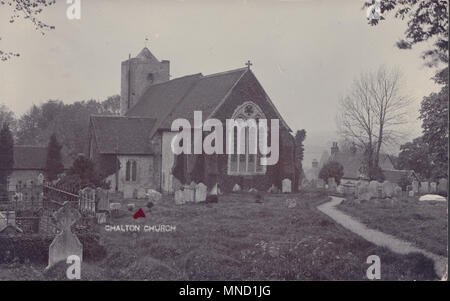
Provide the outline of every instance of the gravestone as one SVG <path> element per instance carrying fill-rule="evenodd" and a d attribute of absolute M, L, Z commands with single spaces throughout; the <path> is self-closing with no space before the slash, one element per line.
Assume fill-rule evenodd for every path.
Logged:
<path fill-rule="evenodd" d="M 332 191 L 335 191 L 336 189 L 336 185 L 337 187 L 335 180 L 335 178 L 334 177 L 330 177 L 329 179 L 328 177 L 328 189 Z"/>
<path fill-rule="evenodd" d="M 402 196 L 402 189 L 401 187 L 397 185 L 396 187 L 395 185 L 394 192 L 395 196 L 400 197 Z"/>
<path fill-rule="evenodd" d="M 419 192 L 419 182 L 415 180 L 412 182 L 412 190 L 415 194 Z"/>
<path fill-rule="evenodd" d="M 394 188 L 395 190 L 394 184 L 388 181 L 384 181 L 382 184 L 382 192 L 383 198 L 387 197 L 391 198 L 394 194 Z"/>
<path fill-rule="evenodd" d="M 110 203 L 110 210 L 119 210 L 121 207 L 121 203 Z"/>
<path fill-rule="evenodd" d="M 206 200 L 207 192 L 207 187 L 205 184 L 201 183 L 200 183 L 196 186 L 195 195 L 195 201 L 196 203 L 205 201 Z"/>
<path fill-rule="evenodd" d="M 359 181 L 358 183 L 357 181 L 356 192 L 357 197 L 358 197 L 364 193 L 368 192 L 368 184 L 367 182 L 363 182 Z"/>
<path fill-rule="evenodd" d="M 268 190 L 269 193 L 279 193 L 279 191 L 277 187 L 273 184 L 272 185 Z"/>
<path fill-rule="evenodd" d="M 317 182 L 317 188 L 319 188 L 323 189 L 325 185 L 325 183 L 323 179 L 318 179 Z"/>
<path fill-rule="evenodd" d="M 411 190 L 408 192 L 408 196 L 410 197 L 414 197 L 415 193 L 413 190 Z"/>
<path fill-rule="evenodd" d="M 176 205 L 180 205 L 185 204 L 184 193 L 184 191 L 182 190 L 177 190 L 176 192 L 175 190 L 174 200 L 175 198 L 175 203 Z"/>
<path fill-rule="evenodd" d="M 282 180 L 282 192 L 285 193 L 291 193 L 291 180 L 287 178 L 286 178 Z"/>
<path fill-rule="evenodd" d="M 186 203 L 189 203 L 194 202 L 195 198 L 195 187 L 191 187 L 191 185 L 185 185 L 184 188 L 183 192 L 184 194 L 184 199 Z"/>
<path fill-rule="evenodd" d="M 429 183 L 428 181 L 424 181 L 420 183 L 420 192 L 421 194 L 425 194 L 429 193 Z"/>
<path fill-rule="evenodd" d="M 68 256 L 73 255 L 77 255 L 82 261 L 83 246 L 75 234 L 71 232 L 71 227 L 81 216 L 80 212 L 71 206 L 69 202 L 65 202 L 63 206 L 59 210 L 55 212 L 54 217 L 55 218 L 57 227 L 60 231 L 55 237 L 49 248 L 49 256 L 47 269 L 51 268 L 52 266 L 61 261 L 66 261 Z"/>
<path fill-rule="evenodd" d="M 344 192 L 344 186 L 342 185 L 338 185 L 336 189 L 336 190 L 338 193 L 343 194 Z"/>
<path fill-rule="evenodd" d="M 147 198 L 147 196 L 146 189 L 141 187 L 140 186 L 137 190 L 137 198 L 139 199 L 143 199 Z"/>
<path fill-rule="evenodd" d="M 128 204 L 127 205 L 127 209 L 130 211 L 134 210 L 136 206 L 135 203 L 130 203 Z"/>
<path fill-rule="evenodd" d="M 237 184 L 236 183 L 233 187 L 232 191 L 234 192 L 238 192 L 241 191 L 241 187 Z"/>
<path fill-rule="evenodd" d="M 251 188 L 247 191 L 250 193 L 254 193 L 258 192 L 257 189 L 253 188 Z"/>
<path fill-rule="evenodd" d="M 378 182 L 373 180 L 372 182 L 371 180 L 368 186 L 368 192 L 370 192 L 374 197 L 378 197 L 378 190 L 379 184 Z"/>
<path fill-rule="evenodd" d="M 37 178 L 37 183 L 38 185 L 42 185 L 44 182 L 45 178 L 43 174 L 41 173 L 40 173 Z"/>
<path fill-rule="evenodd" d="M 435 182 L 431 182 L 430 185 L 430 193 L 436 193 L 437 191 L 437 183 Z"/>
<path fill-rule="evenodd" d="M 370 201 L 370 200 L 375 197 L 374 196 L 371 192 L 363 192 L 365 193 L 361 193 L 358 198 L 360 200 L 366 201 Z"/>
<path fill-rule="evenodd" d="M 96 212 L 97 224 L 105 224 L 107 221 L 107 213 L 105 212 L 98 212 L 97 214 Z"/>
<path fill-rule="evenodd" d="M 438 192 L 441 193 L 447 193 L 448 187 L 448 180 L 445 178 L 441 178 L 439 181 L 438 188 Z"/>
<path fill-rule="evenodd" d="M 97 188 L 96 191 L 97 208 L 97 212 L 108 211 L 110 210 L 110 204 L 108 191 L 101 188 Z"/>
<path fill-rule="evenodd" d="M 162 197 L 162 194 L 159 192 L 153 189 L 148 189 L 146 195 L 149 201 L 155 203 L 160 201 Z"/>
<path fill-rule="evenodd" d="M 124 199 L 129 199 L 134 197 L 134 188 L 128 185 L 125 185 L 123 188 L 123 195 Z"/>

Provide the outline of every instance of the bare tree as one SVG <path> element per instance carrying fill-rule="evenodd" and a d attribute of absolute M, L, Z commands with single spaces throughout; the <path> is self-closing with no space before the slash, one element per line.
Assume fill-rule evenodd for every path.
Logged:
<path fill-rule="evenodd" d="M 403 133 L 400 126 L 407 123 L 407 107 L 410 103 L 411 99 L 403 94 L 401 82 L 401 76 L 399 72 L 395 70 L 389 70 L 384 67 L 380 67 L 376 72 L 363 73 L 353 83 L 347 95 L 341 98 L 339 102 L 339 109 L 337 119 L 339 133 L 345 140 L 354 142 L 357 146 L 365 152 L 369 172 L 375 168 L 378 168 L 380 152 L 383 146 L 390 145 L 399 141 L 402 137 Z"/>

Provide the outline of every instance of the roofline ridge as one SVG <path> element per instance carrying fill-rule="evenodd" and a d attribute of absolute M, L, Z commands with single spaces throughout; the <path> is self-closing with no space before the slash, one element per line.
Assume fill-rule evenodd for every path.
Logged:
<path fill-rule="evenodd" d="M 218 76 L 234 72 L 241 71 L 246 71 L 249 69 L 246 67 L 240 67 L 242 68 L 233 69 L 225 71 L 214 73 L 203 76 L 203 78 Z"/>
<path fill-rule="evenodd" d="M 49 146 L 41 145 L 13 145 L 13 147 L 21 147 L 36 148 L 46 148 Z"/>

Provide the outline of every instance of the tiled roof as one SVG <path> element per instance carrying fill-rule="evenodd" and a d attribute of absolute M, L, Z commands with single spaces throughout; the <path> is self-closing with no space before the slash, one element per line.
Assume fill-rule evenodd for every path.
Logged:
<path fill-rule="evenodd" d="M 358 179 L 361 175 L 361 169 L 363 157 L 361 153 L 355 152 L 354 153 L 350 152 L 345 152 L 339 151 L 331 155 L 329 159 L 331 161 L 335 161 L 340 163 L 344 168 L 344 173 L 343 178 L 354 179 Z"/>
<path fill-rule="evenodd" d="M 91 116 L 91 124 L 94 137 L 97 143 L 99 153 L 106 154 L 152 154 L 153 152 L 151 146 L 150 135 L 156 123 L 156 119 L 152 118 L 115 116 Z"/>

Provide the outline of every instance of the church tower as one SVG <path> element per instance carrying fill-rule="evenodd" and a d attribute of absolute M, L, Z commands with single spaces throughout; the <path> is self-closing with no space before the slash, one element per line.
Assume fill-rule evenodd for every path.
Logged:
<path fill-rule="evenodd" d="M 139 54 L 135 57 L 122 62 L 121 65 L 121 89 L 120 114 L 124 115 L 130 108 L 134 106 L 148 86 L 158 83 L 168 81 L 170 72 L 170 62 L 166 60 L 159 61 L 149 50 L 147 47 L 144 47 Z"/>

